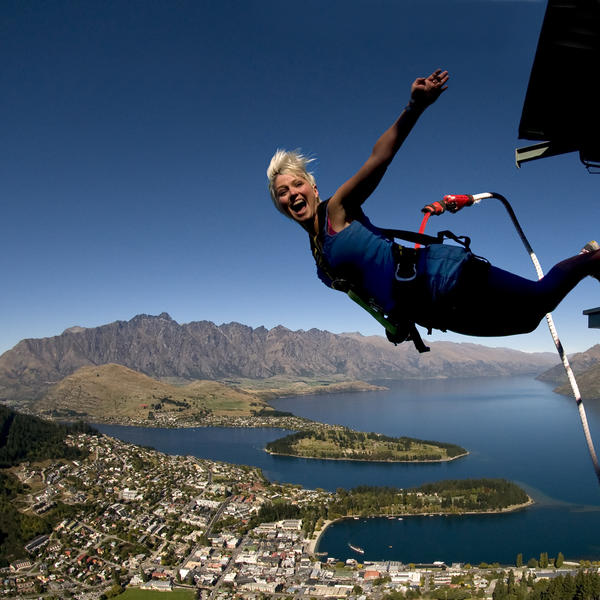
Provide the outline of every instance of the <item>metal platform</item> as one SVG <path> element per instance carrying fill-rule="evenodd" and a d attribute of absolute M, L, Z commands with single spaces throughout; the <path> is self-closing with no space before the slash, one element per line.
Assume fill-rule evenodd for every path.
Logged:
<path fill-rule="evenodd" d="M 596 0 L 548 0 L 547 7 L 530 76 L 519 127 L 519 138 L 539 142 L 534 145 L 517 149 L 516 154 L 517 167 L 528 161 L 564 153 L 578 151 L 583 164 L 590 169 L 600 168 L 600 112 L 594 79 L 600 65 L 600 3 Z"/>
<path fill-rule="evenodd" d="M 600 307 L 591 309 L 585 310 L 584 309 L 583 314 L 588 316 L 588 328 L 600 328 Z"/>

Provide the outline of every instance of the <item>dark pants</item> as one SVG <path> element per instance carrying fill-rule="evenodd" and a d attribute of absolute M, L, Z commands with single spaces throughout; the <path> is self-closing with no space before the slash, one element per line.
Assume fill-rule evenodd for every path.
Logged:
<path fill-rule="evenodd" d="M 506 336 L 531 332 L 537 327 L 544 316 L 555 308 L 566 295 L 588 272 L 583 258 L 575 257 L 555 265 L 541 280 L 530 280 L 493 266 L 483 261 L 475 259 L 467 263 L 456 283 L 444 298 L 440 298 L 432 304 L 428 294 L 425 278 L 421 278 L 415 296 L 416 301 L 413 308 L 416 323 L 427 328 L 441 329 L 472 336 Z"/>

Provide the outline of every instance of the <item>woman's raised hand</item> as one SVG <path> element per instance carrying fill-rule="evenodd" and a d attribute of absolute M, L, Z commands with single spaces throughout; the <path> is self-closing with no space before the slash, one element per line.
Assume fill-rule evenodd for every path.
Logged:
<path fill-rule="evenodd" d="M 427 77 L 421 77 L 416 79 L 411 86 L 411 104 L 424 108 L 435 102 L 440 95 L 447 89 L 447 83 L 449 78 L 448 71 L 444 71 L 438 69 Z"/>

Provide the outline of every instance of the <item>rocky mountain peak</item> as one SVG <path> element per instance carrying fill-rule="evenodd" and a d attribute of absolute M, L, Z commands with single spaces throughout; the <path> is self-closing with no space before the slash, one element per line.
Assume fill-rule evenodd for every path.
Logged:
<path fill-rule="evenodd" d="M 13 402 L 32 401 L 42 396 L 50 386 L 85 366 L 113 363 L 124 366 L 154 378 L 204 379 L 247 378 L 258 379 L 281 375 L 296 377 L 329 377 L 333 375 L 362 380 L 529 374 L 538 374 L 558 361 L 553 353 L 533 354 L 502 348 L 491 348 L 475 344 L 431 343 L 431 353 L 419 355 L 411 344 L 393 346 L 378 336 L 365 337 L 354 334 L 339 335 L 317 329 L 293 331 L 282 325 L 269 329 L 262 327 L 255 328 L 235 322 L 219 325 L 209 321 L 197 321 L 180 325 L 165 312 L 157 316 L 140 314 L 127 321 L 119 321 L 92 328 L 71 327 L 60 335 L 48 338 L 24 340 L 0 357 L 0 401 Z"/>

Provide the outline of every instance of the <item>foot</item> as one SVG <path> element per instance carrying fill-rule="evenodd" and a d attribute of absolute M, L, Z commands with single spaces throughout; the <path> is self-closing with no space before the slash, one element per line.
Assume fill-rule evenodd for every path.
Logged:
<path fill-rule="evenodd" d="M 579 254 L 587 254 L 595 251 L 600 249 L 600 246 L 597 241 L 593 240 L 592 240 L 586 244 L 585 245 L 580 251 Z"/>
<path fill-rule="evenodd" d="M 590 254 L 595 252 L 600 249 L 600 244 L 594 240 L 589 241 L 581 250 L 578 254 Z M 600 274 L 592 274 L 591 276 L 600 281 Z"/>

